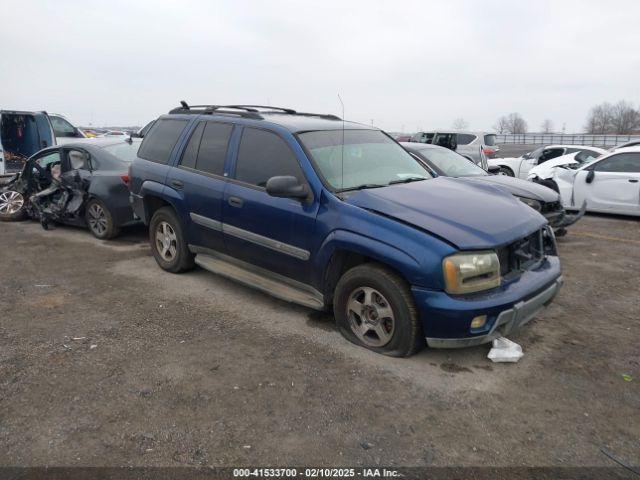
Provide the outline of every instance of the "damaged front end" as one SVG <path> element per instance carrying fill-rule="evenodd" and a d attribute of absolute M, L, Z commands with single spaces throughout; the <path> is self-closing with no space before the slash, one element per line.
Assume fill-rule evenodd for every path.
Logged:
<path fill-rule="evenodd" d="M 0 180 L 0 221 L 14 221 L 30 218 L 40 221 L 44 229 L 48 229 L 50 224 L 56 222 L 60 223 L 81 224 L 83 216 L 83 207 L 88 197 L 88 183 L 76 175 L 69 179 L 61 175 L 59 165 L 53 166 L 50 173 L 50 177 L 46 177 L 28 162 L 22 172 L 11 177 Z"/>

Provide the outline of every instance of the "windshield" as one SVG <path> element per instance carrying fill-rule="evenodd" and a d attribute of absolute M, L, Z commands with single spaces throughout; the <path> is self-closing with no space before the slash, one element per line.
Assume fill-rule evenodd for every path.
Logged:
<path fill-rule="evenodd" d="M 480 176 L 487 175 L 487 172 L 466 158 L 458 154 L 451 150 L 435 148 L 426 148 L 417 151 L 423 157 L 445 176 L 459 177 L 476 176 Z"/>
<path fill-rule="evenodd" d="M 399 145 L 379 130 L 333 130 L 331 131 L 316 131 L 299 134 L 299 138 L 311 155 L 316 168 L 330 186 L 337 190 L 345 190 L 368 187 L 385 186 L 394 183 L 431 178 L 426 169 Z M 344 147 L 342 141 L 344 133 Z"/>
<path fill-rule="evenodd" d="M 104 147 L 104 149 L 121 160 L 128 162 L 133 162 L 137 155 L 138 150 L 142 142 L 134 142 L 130 143 L 127 141 L 111 145 Z"/>

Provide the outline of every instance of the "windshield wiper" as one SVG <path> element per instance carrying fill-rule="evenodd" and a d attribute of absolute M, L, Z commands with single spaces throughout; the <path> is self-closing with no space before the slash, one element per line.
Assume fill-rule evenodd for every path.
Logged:
<path fill-rule="evenodd" d="M 369 183 L 371 184 L 364 184 L 354 187 L 345 188 L 340 190 L 340 192 L 350 191 L 374 188 L 386 187 L 388 185 L 384 184 L 375 184 Z"/>
<path fill-rule="evenodd" d="M 417 177 L 410 177 L 402 179 L 394 180 L 390 181 L 389 184 L 390 185 L 394 184 L 409 183 L 417 181 L 427 180 L 427 178 L 423 177 L 419 177 L 415 176 Z"/>

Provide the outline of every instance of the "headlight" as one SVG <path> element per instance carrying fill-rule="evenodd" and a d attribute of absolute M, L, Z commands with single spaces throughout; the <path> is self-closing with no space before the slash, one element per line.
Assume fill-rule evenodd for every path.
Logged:
<path fill-rule="evenodd" d="M 518 196 L 516 197 L 524 203 L 533 208 L 537 211 L 541 211 L 541 204 L 539 201 L 532 199 Z"/>
<path fill-rule="evenodd" d="M 445 258 L 443 261 L 443 268 L 445 283 L 445 289 L 448 293 L 455 294 L 460 294 L 477 292 L 494 288 L 500 285 L 500 265 L 498 257 L 495 252 L 473 252 L 456 254 Z"/>

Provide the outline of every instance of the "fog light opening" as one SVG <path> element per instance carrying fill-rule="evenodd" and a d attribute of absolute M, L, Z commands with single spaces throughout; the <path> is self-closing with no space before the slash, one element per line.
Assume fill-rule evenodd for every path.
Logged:
<path fill-rule="evenodd" d="M 478 329 L 484 327 L 486 323 L 487 319 L 487 315 L 481 315 L 473 318 L 471 322 L 471 329 Z"/>

